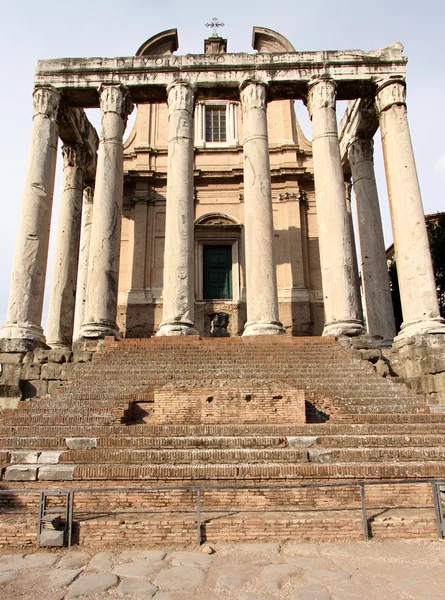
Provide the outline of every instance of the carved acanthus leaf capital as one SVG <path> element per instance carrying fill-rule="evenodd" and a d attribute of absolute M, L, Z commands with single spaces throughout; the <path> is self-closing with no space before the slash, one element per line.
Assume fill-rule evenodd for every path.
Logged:
<path fill-rule="evenodd" d="M 406 105 L 406 83 L 404 79 L 398 80 L 389 80 L 380 85 L 376 92 L 375 101 L 377 112 L 380 114 L 394 105 Z"/>
<path fill-rule="evenodd" d="M 186 82 L 178 81 L 170 85 L 167 89 L 167 94 L 169 111 L 181 110 L 185 110 L 192 114 L 194 106 L 194 91 L 191 85 Z"/>
<path fill-rule="evenodd" d="M 243 113 L 253 109 L 266 109 L 267 101 L 267 95 L 266 84 L 252 81 L 248 81 L 241 85 L 240 97 Z"/>
<path fill-rule="evenodd" d="M 374 149 L 374 143 L 372 138 L 358 137 L 352 140 L 349 144 L 347 150 L 349 163 L 353 166 L 358 163 L 364 161 L 373 161 Z"/>
<path fill-rule="evenodd" d="M 94 195 L 94 186 L 91 182 L 89 184 L 85 186 L 83 194 L 83 200 L 85 204 L 91 204 L 93 203 Z"/>
<path fill-rule="evenodd" d="M 331 79 L 323 78 L 315 81 L 309 84 L 307 96 L 307 106 L 311 119 L 314 110 L 325 108 L 329 108 L 336 109 L 336 102 L 337 88 L 336 83 Z"/>
<path fill-rule="evenodd" d="M 102 84 L 99 88 L 100 106 L 102 114 L 113 112 L 119 114 L 125 122 L 133 110 L 134 106 L 129 91 L 125 86 L 119 85 L 106 85 Z"/>
<path fill-rule="evenodd" d="M 49 86 L 36 86 L 33 95 L 33 116 L 43 115 L 53 120 L 57 118 L 61 98 L 61 94 L 55 87 L 47 85 Z"/>
<path fill-rule="evenodd" d="M 81 144 L 76 144 L 68 145 L 64 144 L 62 148 L 62 152 L 64 168 L 69 167 L 81 168 L 84 172 L 86 168 L 87 154 L 85 147 Z"/>

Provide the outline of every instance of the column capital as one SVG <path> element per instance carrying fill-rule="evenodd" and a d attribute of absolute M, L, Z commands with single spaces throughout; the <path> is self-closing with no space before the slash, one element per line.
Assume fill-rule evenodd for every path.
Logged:
<path fill-rule="evenodd" d="M 84 203 L 87 204 L 93 204 L 94 194 L 94 182 L 92 181 L 87 181 L 89 182 L 85 182 L 85 186 L 83 194 Z"/>
<path fill-rule="evenodd" d="M 312 119 L 313 112 L 315 109 L 326 108 L 336 108 L 336 104 L 337 86 L 334 80 L 327 78 L 320 78 L 309 83 L 306 102 L 310 117 Z"/>
<path fill-rule="evenodd" d="M 253 109 L 266 109 L 267 101 L 267 84 L 259 81 L 251 80 L 247 80 L 242 82 L 239 88 L 240 90 L 240 96 L 243 112 Z"/>
<path fill-rule="evenodd" d="M 194 88 L 189 82 L 183 81 L 175 81 L 167 87 L 167 100 L 169 111 L 178 110 L 185 110 L 192 114 L 194 106 Z"/>
<path fill-rule="evenodd" d="M 120 84 L 116 85 L 109 84 L 102 84 L 98 89 L 100 100 L 100 106 L 102 114 L 112 112 L 119 114 L 125 123 L 134 107 L 129 90 L 124 86 Z"/>
<path fill-rule="evenodd" d="M 60 104 L 61 94 L 56 88 L 50 85 L 43 86 L 39 85 L 36 85 L 33 93 L 33 116 L 42 115 L 56 121 Z"/>
<path fill-rule="evenodd" d="M 376 89 L 375 100 L 376 109 L 379 115 L 390 108 L 394 105 L 406 105 L 406 81 L 403 79 L 399 79 L 395 80 L 389 80 L 384 82 Z"/>
<path fill-rule="evenodd" d="M 361 137 L 357 137 L 352 139 L 348 145 L 347 150 L 348 161 L 352 166 L 364 160 L 373 161 L 374 151 L 374 143 L 372 138 Z"/>
<path fill-rule="evenodd" d="M 71 145 L 65 144 L 62 146 L 62 150 L 63 162 L 64 168 L 71 167 L 78 168 L 84 171 L 86 170 L 87 154 L 85 147 L 81 144 L 73 144 Z"/>

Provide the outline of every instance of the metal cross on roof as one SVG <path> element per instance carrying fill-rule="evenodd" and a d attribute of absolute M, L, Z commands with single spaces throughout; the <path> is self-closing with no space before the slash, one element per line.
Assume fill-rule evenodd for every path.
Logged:
<path fill-rule="evenodd" d="M 215 16 L 210 23 L 206 23 L 205 26 L 207 27 L 211 27 L 213 28 L 213 32 L 212 35 L 216 37 L 218 37 L 217 30 L 217 28 L 222 27 L 226 26 L 225 25 L 224 23 L 218 21 L 218 20 Z"/>

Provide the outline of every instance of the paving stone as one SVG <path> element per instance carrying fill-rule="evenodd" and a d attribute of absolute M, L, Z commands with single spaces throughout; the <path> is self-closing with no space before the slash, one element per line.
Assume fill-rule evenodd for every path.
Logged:
<path fill-rule="evenodd" d="M 271 596 L 266 596 L 261 594 L 251 593 L 242 593 L 237 596 L 237 600 L 273 600 Z"/>
<path fill-rule="evenodd" d="M 113 568 L 113 564 L 114 554 L 111 552 L 99 552 L 92 558 L 88 565 L 88 570 L 93 570 L 102 572 L 111 571 Z"/>
<path fill-rule="evenodd" d="M 302 574 L 302 569 L 289 564 L 279 564 L 277 565 L 271 565 L 262 569 L 261 577 L 266 587 L 271 590 L 276 591 L 280 590 L 283 585 L 292 577 Z"/>
<path fill-rule="evenodd" d="M 86 596 L 96 594 L 107 591 L 110 588 L 117 584 L 118 580 L 117 576 L 112 573 L 99 573 L 95 574 L 85 575 L 76 580 L 71 586 L 66 598 L 72 598 L 80 596 Z"/>
<path fill-rule="evenodd" d="M 312 543 L 294 543 L 288 544 L 282 546 L 281 550 L 281 554 L 288 556 L 309 557 L 318 557 L 320 554 L 320 552 L 318 544 Z"/>
<path fill-rule="evenodd" d="M 290 556 L 285 559 L 291 564 L 300 567 L 304 569 L 335 569 L 336 567 L 332 560 L 326 558 L 316 557 L 298 557 Z"/>
<path fill-rule="evenodd" d="M 251 542 L 253 543 L 245 543 L 237 544 L 237 549 L 251 553 L 264 553 L 266 552 L 279 553 L 281 548 L 280 544 L 272 543 L 257 543 Z"/>
<path fill-rule="evenodd" d="M 206 589 L 202 592 L 197 591 L 199 590 L 188 592 L 188 593 L 183 591 L 179 592 L 158 592 L 155 597 L 155 600 L 221 600 L 221 598 L 228 598 L 226 595 L 222 596 L 216 594 Z M 268 598 L 264 598 L 264 600 L 269 600 Z M 263 600 L 262 598 L 258 600 Z"/>
<path fill-rule="evenodd" d="M 195 588 L 203 585 L 206 579 L 206 573 L 201 568 L 192 566 L 178 566 L 161 572 L 155 578 L 154 583 L 160 587 L 169 590 L 177 590 L 187 588 Z"/>
<path fill-rule="evenodd" d="M 251 565 L 245 566 L 238 565 L 234 568 L 232 572 L 223 574 L 218 577 L 216 581 L 216 587 L 220 589 L 225 589 L 236 590 L 249 580 L 252 576 L 253 572 Z"/>
<path fill-rule="evenodd" d="M 59 560 L 59 556 L 55 554 L 41 552 L 43 553 L 37 553 L 25 555 L 23 559 L 23 562 L 27 568 L 48 567 L 53 565 Z"/>
<path fill-rule="evenodd" d="M 13 566 L 17 561 L 22 559 L 24 555 L 21 553 L 13 553 L 11 554 L 6 554 L 2 556 L 0 556 L 0 572 L 2 572 L 8 570 L 13 567 Z"/>
<path fill-rule="evenodd" d="M 148 598 L 152 598 L 157 591 L 157 587 L 151 583 L 147 581 L 143 581 L 139 579 L 124 579 L 120 584 L 118 590 L 119 593 L 125 595 L 130 594 L 134 597 L 144 599 Z"/>
<path fill-rule="evenodd" d="M 168 555 L 167 559 L 170 563 L 174 565 L 195 566 L 205 567 L 211 564 L 213 560 L 213 556 L 208 555 L 197 552 L 177 551 L 178 552 L 173 552 Z"/>
<path fill-rule="evenodd" d="M 159 570 L 159 567 L 149 563 L 133 562 L 129 562 L 131 563 L 126 563 L 115 566 L 113 570 L 114 573 L 121 577 L 142 578 L 148 578 Z"/>
<path fill-rule="evenodd" d="M 331 596 L 329 592 L 324 586 L 315 583 L 313 584 L 309 584 L 295 589 L 291 598 L 293 600 L 331 600 Z"/>
<path fill-rule="evenodd" d="M 391 583 L 392 587 L 401 592 L 417 600 L 443 600 L 444 596 L 444 590 L 442 586 L 439 586 L 433 582 L 413 580 L 402 580 Z"/>
<path fill-rule="evenodd" d="M 318 581 L 327 583 L 332 582 L 345 580 L 351 578 L 351 574 L 347 572 L 343 571 L 329 571 L 320 569 L 316 569 L 313 571 L 306 571 L 305 577 Z"/>
<path fill-rule="evenodd" d="M 60 568 L 54 569 L 48 573 L 48 581 L 51 587 L 55 587 L 56 588 L 70 585 L 82 571 L 81 569 Z"/>
<path fill-rule="evenodd" d="M 152 561 L 159 561 L 164 559 L 166 555 L 166 552 L 153 550 L 152 551 L 136 550 L 126 550 L 120 554 L 120 558 L 124 560 L 132 560 L 134 559 Z"/>
<path fill-rule="evenodd" d="M 4 572 L 0 572 L 0 584 L 5 583 L 7 583 L 16 579 L 17 575 L 17 573 L 13 571 L 6 571 Z"/>
<path fill-rule="evenodd" d="M 58 566 L 66 568 L 79 568 L 85 566 L 89 562 L 91 558 L 90 554 L 84 551 L 70 551 L 62 557 Z"/>

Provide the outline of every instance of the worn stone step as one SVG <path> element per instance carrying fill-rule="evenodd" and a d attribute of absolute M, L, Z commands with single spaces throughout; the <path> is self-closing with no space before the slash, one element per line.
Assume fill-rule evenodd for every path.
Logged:
<path fill-rule="evenodd" d="M 370 448 L 316 448 L 308 450 L 309 460 L 312 462 L 335 463 L 340 463 L 349 462 L 353 463 L 376 462 L 401 462 L 414 461 L 418 462 L 437 461 L 445 461 L 445 446 L 431 448 L 415 447 L 391 448 L 378 448 L 374 447 Z"/>
<path fill-rule="evenodd" d="M 405 447 L 421 447 L 442 446 L 445 442 L 444 435 L 434 433 L 421 435 L 413 434 L 393 434 L 389 435 L 387 434 L 375 435 L 365 434 L 358 436 L 353 434 L 321 435 L 317 443 L 317 446 L 332 448 L 355 447 L 359 447 L 363 446 L 370 447 L 394 447 L 398 448 Z"/>

